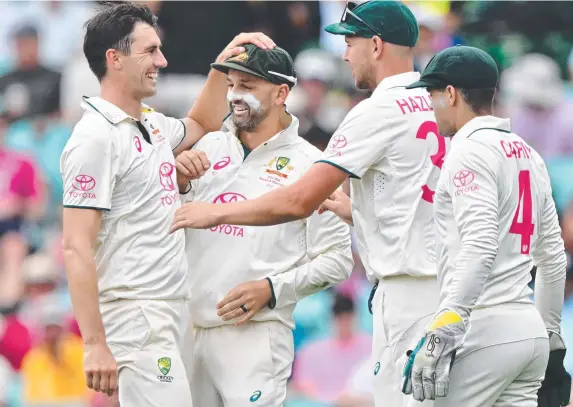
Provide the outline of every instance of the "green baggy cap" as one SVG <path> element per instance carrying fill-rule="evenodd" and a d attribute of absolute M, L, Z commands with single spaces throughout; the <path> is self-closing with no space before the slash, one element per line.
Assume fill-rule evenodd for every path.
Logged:
<path fill-rule="evenodd" d="M 457 45 L 441 51 L 432 58 L 424 70 L 419 80 L 406 87 L 408 89 L 418 88 L 422 87 L 430 89 L 443 89 L 450 85 L 457 88 L 464 89 L 491 89 L 496 88 L 499 77 L 499 72 L 496 64 L 493 58 L 486 52 L 480 49 L 474 47 Z"/>
<path fill-rule="evenodd" d="M 409 8 L 399 1 L 381 1 L 374 0 L 359 4 L 352 2 L 348 2 L 340 22 L 328 25 L 324 30 L 330 33 L 337 35 L 358 36 L 367 38 L 377 35 L 384 41 L 394 44 L 403 46 L 414 47 L 417 41 L 419 32 L 418 24 L 415 17 Z"/>
<path fill-rule="evenodd" d="M 297 83 L 297 79 L 293 61 L 289 54 L 283 49 L 279 47 L 271 49 L 262 49 L 252 44 L 243 45 L 246 51 L 236 56 L 232 57 L 221 63 L 215 63 L 211 64 L 212 68 L 227 74 L 230 69 L 241 71 L 261 78 L 276 84 L 287 84 L 291 88 Z"/>

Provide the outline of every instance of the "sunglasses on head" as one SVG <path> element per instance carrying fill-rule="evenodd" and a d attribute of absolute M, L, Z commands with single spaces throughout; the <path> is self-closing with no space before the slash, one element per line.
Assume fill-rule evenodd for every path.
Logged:
<path fill-rule="evenodd" d="M 347 22 L 349 15 L 364 25 L 369 29 L 375 34 L 380 37 L 383 37 L 378 31 L 365 21 L 354 13 L 353 9 L 354 11 L 358 7 L 364 3 L 358 3 L 350 1 L 346 3 L 345 9 L 341 18 L 340 22 Z"/>

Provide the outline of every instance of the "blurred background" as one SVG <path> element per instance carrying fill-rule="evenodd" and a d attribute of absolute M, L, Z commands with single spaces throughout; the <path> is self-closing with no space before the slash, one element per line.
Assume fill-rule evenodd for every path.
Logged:
<path fill-rule="evenodd" d="M 72 1 L 0 1 L 0 240 L 0 407 L 38 406 L 69 407 L 115 407 L 118 401 L 91 393 L 86 389 L 82 367 L 82 345 L 68 295 L 60 248 L 60 223 L 62 183 L 59 171 L 59 156 L 81 113 L 79 106 L 81 95 L 97 96 L 99 87 L 82 54 L 83 24 L 100 5 L 96 2 Z M 573 2 L 480 1 L 407 1 L 419 20 L 420 38 L 416 48 L 416 68 L 420 71 L 437 51 L 455 44 L 474 45 L 486 50 L 495 58 L 502 73 L 495 114 L 511 118 L 514 129 L 546 159 L 568 251 L 573 253 L 573 29 Z M 345 3 L 340 1 L 288 2 L 247 1 L 188 2 L 146 1 L 158 16 L 168 66 L 160 78 L 158 95 L 147 102 L 162 113 L 178 117 L 184 116 L 200 90 L 211 63 L 226 44 L 239 32 L 259 30 L 268 34 L 294 57 L 300 81 L 288 98 L 289 110 L 301 120 L 301 136 L 322 149 L 349 109 L 369 94 L 355 91 L 347 65 L 340 59 L 344 51 L 344 38 L 326 34 L 321 28 L 340 19 Z M 371 406 L 371 382 L 373 367 L 367 360 L 370 353 L 372 321 L 366 305 L 370 289 L 359 258 L 355 254 L 356 267 L 350 280 L 328 291 L 309 297 L 298 304 L 295 314 L 297 326 L 295 333 L 296 357 L 287 405 L 296 407 Z M 563 326 L 566 343 L 573 348 L 573 278 L 568 278 Z M 569 352 L 566 360 L 568 372 L 573 373 L 573 352 Z"/>

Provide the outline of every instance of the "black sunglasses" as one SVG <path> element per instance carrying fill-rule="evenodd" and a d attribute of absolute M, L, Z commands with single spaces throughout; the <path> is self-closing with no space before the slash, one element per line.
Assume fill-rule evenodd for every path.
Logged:
<path fill-rule="evenodd" d="M 348 15 L 349 15 L 363 24 L 379 37 L 383 37 L 382 36 L 378 31 L 365 21 L 354 13 L 353 10 L 360 6 L 361 5 L 351 1 L 350 1 L 346 3 L 346 6 L 340 21 L 343 22 L 347 22 Z"/>

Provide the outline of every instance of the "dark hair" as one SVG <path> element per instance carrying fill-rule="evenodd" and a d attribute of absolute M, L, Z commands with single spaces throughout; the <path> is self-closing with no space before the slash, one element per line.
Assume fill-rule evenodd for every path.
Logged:
<path fill-rule="evenodd" d="M 332 311 L 335 316 L 346 313 L 350 313 L 354 312 L 354 301 L 350 298 L 342 294 L 338 293 L 335 296 L 334 302 L 332 307 Z"/>
<path fill-rule="evenodd" d="M 106 61 L 106 53 L 108 49 L 115 49 L 129 56 L 131 45 L 133 40 L 131 35 L 137 22 L 141 22 L 150 25 L 157 30 L 157 18 L 147 6 L 138 4 L 131 2 L 105 2 L 105 8 L 87 21 L 85 25 L 86 31 L 84 39 L 83 50 L 91 70 L 95 74 L 100 82 L 107 72 Z"/>
<path fill-rule="evenodd" d="M 474 113 L 479 114 L 488 114 L 492 112 L 492 107 L 494 99 L 495 93 L 495 88 L 489 88 L 487 89 L 459 89 L 461 95 L 463 99 L 469 106 Z"/>

